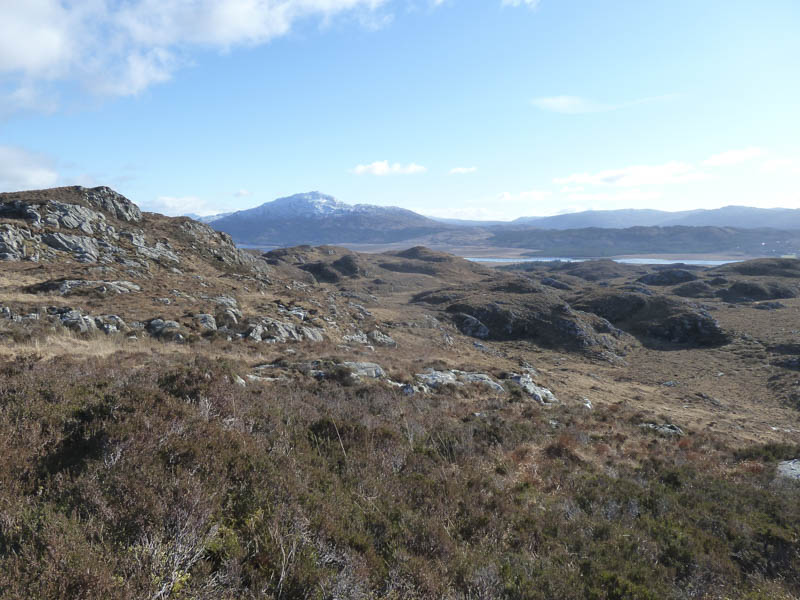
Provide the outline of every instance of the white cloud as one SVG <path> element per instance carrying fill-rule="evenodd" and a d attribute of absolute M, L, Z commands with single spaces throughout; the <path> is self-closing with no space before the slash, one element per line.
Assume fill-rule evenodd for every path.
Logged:
<path fill-rule="evenodd" d="M 450 175 L 454 175 L 467 174 L 473 173 L 477 171 L 477 167 L 458 167 L 452 168 L 449 172 Z"/>
<path fill-rule="evenodd" d="M 539 97 L 532 100 L 532 104 L 542 110 L 566 114 L 587 114 L 614 111 L 639 105 L 675 98 L 674 94 L 649 97 L 614 104 L 601 103 L 593 100 L 578 96 L 565 95 L 546 97 Z"/>
<path fill-rule="evenodd" d="M 511 6 L 516 7 L 523 6 L 527 6 L 531 8 L 536 8 L 539 4 L 541 0 L 502 0 L 502 6 Z"/>
<path fill-rule="evenodd" d="M 554 179 L 555 183 L 561 185 L 603 185 L 623 187 L 630 187 L 684 183 L 707 179 L 708 176 L 689 163 L 675 161 L 659 165 L 643 165 L 631 166 L 619 169 L 602 171 L 595 173 L 576 173 L 567 177 Z"/>
<path fill-rule="evenodd" d="M 0 146 L 0 191 L 14 191 L 52 187 L 58 182 L 59 176 L 48 158 L 17 147 L 7 146 Z"/>
<path fill-rule="evenodd" d="M 245 189 L 241 189 L 234 193 L 235 198 L 236 197 L 247 197 L 253 194 L 249 190 Z"/>
<path fill-rule="evenodd" d="M 177 216 L 190 213 L 202 216 L 207 216 L 217 214 L 223 212 L 208 204 L 203 198 L 195 196 L 184 196 L 180 197 L 170 196 L 159 196 L 155 200 L 142 202 L 142 208 L 152 212 L 156 212 L 170 216 Z"/>
<path fill-rule="evenodd" d="M 5 0 L 0 3 L 0 75 L 7 83 L 4 95 L 15 95 L 17 91 L 58 81 L 76 81 L 95 92 L 114 95 L 138 94 L 151 85 L 168 80 L 179 67 L 187 63 L 192 49 L 227 51 L 237 47 L 259 45 L 286 34 L 300 21 L 315 18 L 325 22 L 339 15 L 351 13 L 356 16 L 372 15 L 389 0 L 172 0 L 130 0 L 123 2 L 112 0 Z"/>
<path fill-rule="evenodd" d="M 369 164 L 359 165 L 354 168 L 352 172 L 358 175 L 370 174 L 378 176 L 395 175 L 403 175 L 424 173 L 428 170 L 423 166 L 414 163 L 410 163 L 405 165 L 398 163 L 391 164 L 387 161 L 377 161 Z"/>
<path fill-rule="evenodd" d="M 751 147 L 747 148 L 731 150 L 713 155 L 702 163 L 707 166 L 728 166 L 740 164 L 762 156 L 765 153 L 763 149 L 756 147 Z"/>

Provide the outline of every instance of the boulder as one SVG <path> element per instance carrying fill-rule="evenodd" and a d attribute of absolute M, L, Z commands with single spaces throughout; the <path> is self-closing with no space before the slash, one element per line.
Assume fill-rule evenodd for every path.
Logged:
<path fill-rule="evenodd" d="M 217 326 L 216 319 L 210 314 L 199 314 L 194 317 L 197 326 L 201 329 L 211 331 L 217 331 Z"/>
<path fill-rule="evenodd" d="M 467 372 L 456 370 L 438 371 L 432 368 L 424 372 L 415 375 L 416 380 L 420 382 L 424 387 L 435 389 L 439 388 L 445 385 L 454 385 L 461 386 L 467 384 L 478 384 L 489 388 L 496 393 L 505 393 L 505 389 L 488 375 L 483 373 Z"/>
<path fill-rule="evenodd" d="M 644 429 L 649 429 L 664 437 L 680 437 L 684 435 L 684 433 L 682 429 L 676 425 L 668 423 L 663 424 L 651 423 L 643 423 L 639 426 Z"/>
<path fill-rule="evenodd" d="M 367 335 L 368 340 L 377 346 L 388 347 L 396 347 L 397 344 L 393 338 L 383 333 L 378 330 L 372 330 Z"/>
<path fill-rule="evenodd" d="M 375 363 L 367 362 L 344 362 L 343 365 L 349 369 L 354 377 L 358 379 L 362 378 L 381 379 L 387 377 L 381 366 Z"/>
<path fill-rule="evenodd" d="M 119 332 L 125 332 L 129 330 L 129 328 L 123 319 L 116 315 L 102 315 L 104 316 L 99 316 L 94 319 L 97 328 L 107 334 Z"/>
<path fill-rule="evenodd" d="M 508 378 L 517 385 L 532 399 L 544 406 L 550 406 L 561 403 L 552 392 L 547 388 L 537 385 L 528 373 L 524 374 L 513 374 Z"/>

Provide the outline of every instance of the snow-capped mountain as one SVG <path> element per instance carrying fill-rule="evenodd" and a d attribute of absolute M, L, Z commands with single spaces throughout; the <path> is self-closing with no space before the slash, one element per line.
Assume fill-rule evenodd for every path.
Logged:
<path fill-rule="evenodd" d="M 229 233 L 237 243 L 262 246 L 282 245 L 350 243 L 381 243 L 404 240 L 446 230 L 449 226 L 402 208 L 363 204 L 351 205 L 316 191 L 276 199 L 254 208 L 240 211 L 211 221 L 214 228 Z"/>

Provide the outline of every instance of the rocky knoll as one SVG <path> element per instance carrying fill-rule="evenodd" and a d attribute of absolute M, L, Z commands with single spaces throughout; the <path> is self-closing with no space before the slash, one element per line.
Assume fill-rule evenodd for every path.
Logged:
<path fill-rule="evenodd" d="M 547 347 L 596 352 L 610 351 L 615 354 L 624 354 L 626 345 L 630 343 L 630 339 L 603 317 L 574 309 L 550 290 L 527 280 L 507 280 L 486 290 L 470 288 L 450 288 L 417 294 L 412 301 L 422 303 L 442 309 L 465 335 L 487 340 L 525 340 Z"/>
<path fill-rule="evenodd" d="M 575 299 L 573 303 L 577 308 L 601 316 L 622 329 L 644 340 L 652 339 L 664 342 L 701 346 L 713 346 L 727 343 L 730 338 L 706 309 L 698 305 L 670 297 L 618 290 L 612 291 L 594 292 Z"/>

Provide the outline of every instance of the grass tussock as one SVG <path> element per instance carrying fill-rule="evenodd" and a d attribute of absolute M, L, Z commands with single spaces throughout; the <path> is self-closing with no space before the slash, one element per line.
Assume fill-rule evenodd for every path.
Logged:
<path fill-rule="evenodd" d="M 239 361 L 100 354 L 79 359 L 19 355 L 0 363 L 0 596 L 6 598 L 560 598 L 571 599 L 796 598 L 800 591 L 800 506 L 798 485 L 774 482 L 774 460 L 790 451 L 784 448 L 758 449 L 737 454 L 706 433 L 671 440 L 641 429 L 621 408 L 543 411 L 510 403 L 488 406 L 476 397 L 407 398 L 381 386 L 293 381 L 288 383 L 236 385 L 236 376 L 245 374 Z"/>

